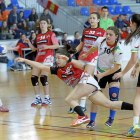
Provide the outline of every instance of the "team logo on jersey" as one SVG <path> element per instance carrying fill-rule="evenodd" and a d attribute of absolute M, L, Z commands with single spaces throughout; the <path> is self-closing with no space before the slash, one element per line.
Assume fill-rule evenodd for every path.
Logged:
<path fill-rule="evenodd" d="M 95 41 L 85 39 L 84 42 L 85 45 L 94 45 L 95 43 Z"/>
<path fill-rule="evenodd" d="M 101 32 L 96 33 L 99 34 L 101 35 Z"/>

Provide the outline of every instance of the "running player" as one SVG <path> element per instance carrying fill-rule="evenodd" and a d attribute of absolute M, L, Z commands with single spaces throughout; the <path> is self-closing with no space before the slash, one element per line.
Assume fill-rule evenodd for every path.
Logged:
<path fill-rule="evenodd" d="M 117 79 L 112 79 L 114 73 L 120 72 L 121 71 L 120 67 L 123 60 L 123 53 L 120 46 L 121 44 L 117 41 L 119 41 L 119 30 L 115 27 L 108 27 L 107 31 L 106 32 L 106 38 L 104 37 L 99 37 L 96 41 L 92 48 L 85 54 L 82 55 L 81 58 L 82 59 L 86 58 L 88 55 L 92 53 L 98 49 L 97 71 L 97 73 L 95 80 L 96 78 L 98 82 L 99 80 L 99 87 L 100 85 L 102 92 L 105 89 L 107 82 L 109 86 L 109 92 L 110 100 L 113 101 L 118 101 L 119 92 L 120 82 L 120 78 L 116 80 Z M 91 109 L 90 118 L 91 120 L 87 126 L 87 129 L 88 127 L 91 131 L 94 128 L 96 115 L 97 113 L 97 105 L 93 104 L 91 104 Z M 104 123 L 108 126 L 111 127 L 114 120 L 114 118 L 116 111 L 114 110 L 110 110 L 110 114 L 109 119 Z"/>
<path fill-rule="evenodd" d="M 68 44 L 64 46 L 66 47 L 64 48 L 58 49 L 56 52 L 56 57 L 57 67 L 44 66 L 44 65 L 37 62 L 33 62 L 33 61 L 22 58 L 18 58 L 14 60 L 17 62 L 24 62 L 36 68 L 44 71 L 51 72 L 51 74 L 55 74 L 69 86 L 73 87 L 73 89 L 69 95 L 67 96 L 65 100 L 68 105 L 72 108 L 73 108 L 75 112 L 79 115 L 77 120 L 70 125 L 73 126 L 77 126 L 83 123 L 86 123 L 90 121 L 90 120 L 84 113 L 79 105 L 77 101 L 78 99 L 84 96 L 88 96 L 90 101 L 98 105 L 113 109 L 117 109 L 124 110 L 122 109 L 129 110 L 133 110 L 133 105 L 125 102 L 119 101 L 112 101 L 108 100 L 100 90 L 100 88 L 96 80 L 90 75 L 86 72 L 84 72 L 81 68 L 83 67 L 82 63 L 76 60 L 70 58 L 70 54 L 72 54 L 77 51 L 69 45 Z"/>
<path fill-rule="evenodd" d="M 113 78 L 116 79 L 117 79 L 123 76 L 133 67 L 136 62 L 138 52 L 140 48 L 140 14 L 133 14 L 130 20 L 130 25 L 133 32 L 133 33 L 128 36 L 125 41 L 126 46 L 128 43 L 131 47 L 131 57 L 127 65 L 123 71 L 114 75 Z M 136 132 L 136 131 L 140 129 L 139 123 L 140 109 L 140 73 L 139 76 L 136 90 L 136 94 L 134 102 L 134 112 L 133 121 L 133 125 L 129 130 L 127 134 L 128 138 L 129 137 L 133 136 Z M 131 74 L 131 76 L 134 76 L 136 72 L 135 70 L 134 72 L 134 69 L 138 67 L 140 65 L 136 64 L 133 70 Z"/>
<path fill-rule="evenodd" d="M 36 38 L 36 44 L 32 45 L 30 41 L 28 40 L 25 41 L 33 51 L 37 50 L 37 55 L 35 61 L 42 63 L 43 65 L 47 65 L 51 66 L 53 65 L 54 57 L 54 49 L 57 49 L 59 46 L 57 39 L 54 33 L 53 32 L 48 30 L 48 21 L 45 19 L 41 19 L 39 24 L 41 32 L 41 33 L 38 34 Z M 41 104 L 43 105 L 41 106 L 46 106 L 51 104 L 51 101 L 49 97 L 49 92 L 48 77 L 49 73 L 36 68 L 37 67 L 33 67 L 32 72 L 31 81 L 34 88 L 36 100 L 30 105 L 32 106 L 36 106 L 40 104 Z M 41 72 L 40 80 L 44 89 L 45 97 L 43 103 L 42 102 L 42 100 L 40 96 L 39 85 L 38 76 L 39 78 L 39 76 Z"/>
<path fill-rule="evenodd" d="M 97 61 L 98 51 L 95 52 L 91 54 L 86 58 L 82 60 L 80 58 L 81 55 L 86 53 L 94 44 L 95 42 L 98 38 L 98 37 L 102 37 L 105 36 L 105 29 L 104 31 L 101 27 L 100 29 L 99 26 L 100 17 L 99 13 L 95 12 L 94 12 L 90 14 L 89 21 L 91 26 L 89 28 L 85 28 L 83 32 L 82 38 L 80 43 L 76 48 L 77 52 L 81 51 L 80 56 L 79 54 L 79 59 L 82 63 L 84 66 L 84 70 L 88 72 L 91 76 L 94 72 Z M 85 107 L 86 97 L 82 97 L 81 100 L 80 106 L 81 106 L 84 112 L 86 109 Z"/>

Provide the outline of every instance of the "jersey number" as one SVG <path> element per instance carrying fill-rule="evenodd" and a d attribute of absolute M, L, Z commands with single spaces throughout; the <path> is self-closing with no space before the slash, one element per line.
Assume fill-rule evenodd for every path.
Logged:
<path fill-rule="evenodd" d="M 109 53 L 112 51 L 109 49 L 105 48 L 104 53 L 110 54 Z"/>
<path fill-rule="evenodd" d="M 95 31 L 90 31 L 89 35 L 90 34 L 95 34 Z"/>

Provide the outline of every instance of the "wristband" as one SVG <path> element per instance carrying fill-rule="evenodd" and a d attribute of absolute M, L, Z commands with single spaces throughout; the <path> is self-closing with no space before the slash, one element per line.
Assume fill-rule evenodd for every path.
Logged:
<path fill-rule="evenodd" d="M 71 62 L 72 60 L 72 58 L 70 56 L 68 62 Z"/>

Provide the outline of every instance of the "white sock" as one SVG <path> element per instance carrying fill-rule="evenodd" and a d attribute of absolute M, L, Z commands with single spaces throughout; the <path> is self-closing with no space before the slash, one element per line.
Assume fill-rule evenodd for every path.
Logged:
<path fill-rule="evenodd" d="M 1 99 L 0 100 L 0 106 L 2 106 L 3 105 Z"/>
<path fill-rule="evenodd" d="M 134 125 L 139 123 L 139 116 L 134 116 L 133 119 L 133 127 Z"/>
<path fill-rule="evenodd" d="M 82 97 L 81 100 L 80 105 L 81 107 L 85 107 L 86 100 L 86 96 L 84 97 Z"/>
<path fill-rule="evenodd" d="M 40 95 L 35 95 L 36 98 L 40 99 L 41 98 Z"/>
<path fill-rule="evenodd" d="M 45 98 L 49 99 L 49 95 L 45 95 Z"/>

